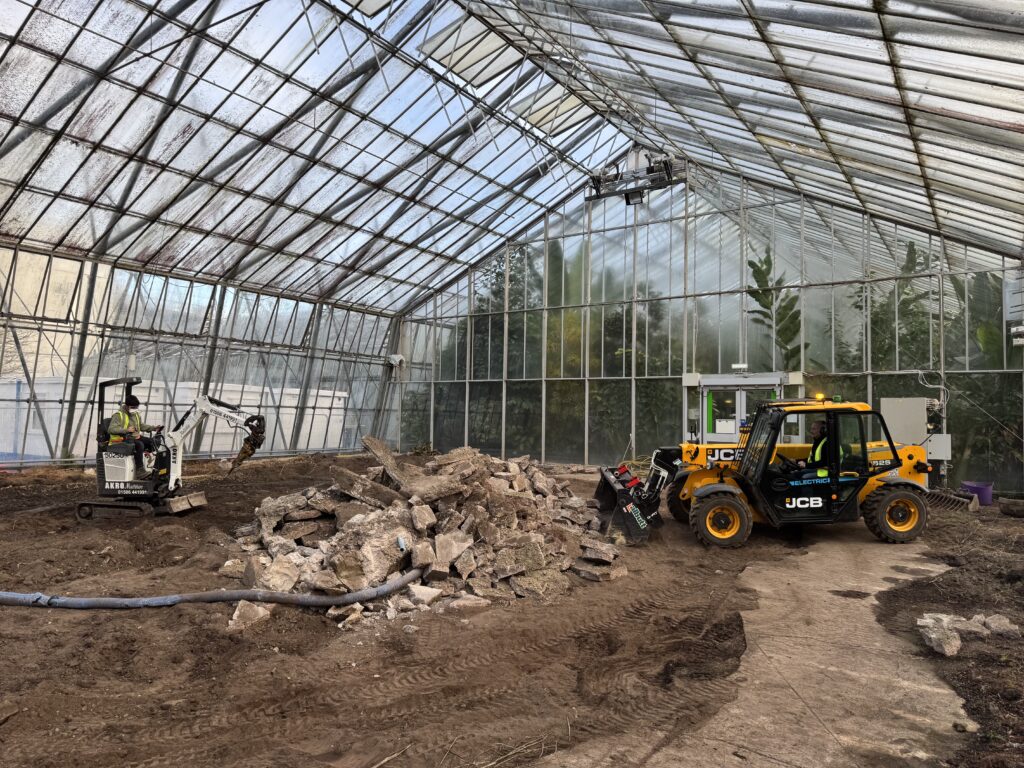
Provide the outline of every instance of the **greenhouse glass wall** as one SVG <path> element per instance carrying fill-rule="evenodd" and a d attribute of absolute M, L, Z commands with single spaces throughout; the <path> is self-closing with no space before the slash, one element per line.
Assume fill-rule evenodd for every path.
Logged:
<path fill-rule="evenodd" d="M 134 391 L 146 405 L 146 420 L 154 424 L 175 424 L 201 392 L 267 415 L 267 441 L 261 453 L 355 449 L 359 436 L 373 430 L 374 415 L 379 412 L 384 363 L 381 354 L 392 321 L 384 317 L 223 286 L 24 251 L 0 250 L 0 275 L 5 321 L 0 337 L 2 364 L 0 379 L 0 459 L 22 463 L 89 456 L 97 416 L 97 382 L 132 374 L 144 380 Z M 197 433 L 192 452 L 207 455 L 236 453 L 243 435 L 212 422 L 207 430 Z"/>
<path fill-rule="evenodd" d="M 402 448 L 428 444 L 441 451 L 467 443 L 500 456 L 530 454 L 552 462 L 611 463 L 681 441 L 696 431 L 697 391 L 683 386 L 685 373 L 731 373 L 734 364 L 746 364 L 748 371 L 803 371 L 806 390 L 879 404 L 881 397 L 937 397 L 937 384 L 948 391 L 947 429 L 953 434 L 953 480 L 982 476 L 1009 490 L 1022 486 L 1022 350 L 1012 345 L 1010 327 L 1020 322 L 1021 274 L 1019 263 L 979 248 L 724 174 L 710 174 L 691 169 L 688 182 L 651 193 L 645 204 L 630 206 L 620 197 L 587 202 L 580 192 L 465 277 L 416 309 L 402 325 L 401 351 L 409 360 L 391 408 Z"/>

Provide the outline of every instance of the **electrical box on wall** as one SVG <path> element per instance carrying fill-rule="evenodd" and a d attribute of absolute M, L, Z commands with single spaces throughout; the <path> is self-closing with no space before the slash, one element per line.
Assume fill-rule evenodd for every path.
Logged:
<path fill-rule="evenodd" d="M 952 456 L 951 435 L 947 434 L 933 434 L 928 439 L 925 445 L 927 452 L 927 459 L 930 461 L 952 461 Z"/>
<path fill-rule="evenodd" d="M 927 398 L 880 398 L 880 411 L 885 421 L 891 436 L 894 442 L 916 445 L 922 444 L 928 437 L 928 425 Z"/>

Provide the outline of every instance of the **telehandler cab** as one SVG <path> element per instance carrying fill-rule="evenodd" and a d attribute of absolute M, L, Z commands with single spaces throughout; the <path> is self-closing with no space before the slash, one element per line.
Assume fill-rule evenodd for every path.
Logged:
<path fill-rule="evenodd" d="M 927 521 L 927 477 L 932 470 L 922 446 L 893 444 L 882 416 L 865 403 L 812 399 L 764 402 L 758 406 L 749 428 L 743 427 L 738 445 L 685 444 L 655 450 L 651 471 L 645 483 L 632 476 L 626 465 L 615 469 L 602 468 L 596 496 L 603 508 L 622 513 L 628 538 L 634 541 L 645 539 L 651 528 L 662 523 L 659 512 L 662 490 L 667 486 L 667 505 L 674 518 L 689 525 L 702 544 L 734 548 L 745 543 L 755 522 L 779 527 L 789 524 L 849 522 L 862 517 L 870 531 L 883 542 L 909 543 L 924 531 Z M 809 458 L 812 445 L 780 441 L 787 420 L 795 416 L 824 423 L 824 439 L 817 454 L 821 465 L 809 470 L 798 463 Z"/>

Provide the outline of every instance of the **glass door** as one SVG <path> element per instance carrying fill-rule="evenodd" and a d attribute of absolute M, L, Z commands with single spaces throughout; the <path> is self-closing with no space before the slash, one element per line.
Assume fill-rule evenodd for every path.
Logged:
<path fill-rule="evenodd" d="M 704 400 L 704 432 L 706 443 L 738 443 L 741 414 L 745 414 L 745 394 L 744 390 L 718 388 L 703 390 Z"/>

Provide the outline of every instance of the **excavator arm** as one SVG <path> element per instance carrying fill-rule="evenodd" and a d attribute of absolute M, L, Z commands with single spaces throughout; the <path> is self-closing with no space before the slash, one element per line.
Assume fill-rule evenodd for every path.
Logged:
<path fill-rule="evenodd" d="M 262 447 L 265 437 L 265 418 L 260 415 L 247 412 L 236 406 L 205 395 L 199 395 L 189 409 L 171 430 L 165 434 L 165 440 L 171 451 L 170 488 L 173 490 L 181 485 L 181 469 L 185 442 L 189 435 L 199 427 L 206 418 L 213 417 L 223 420 L 231 427 L 245 432 L 242 446 L 232 463 L 231 472 Z"/>

